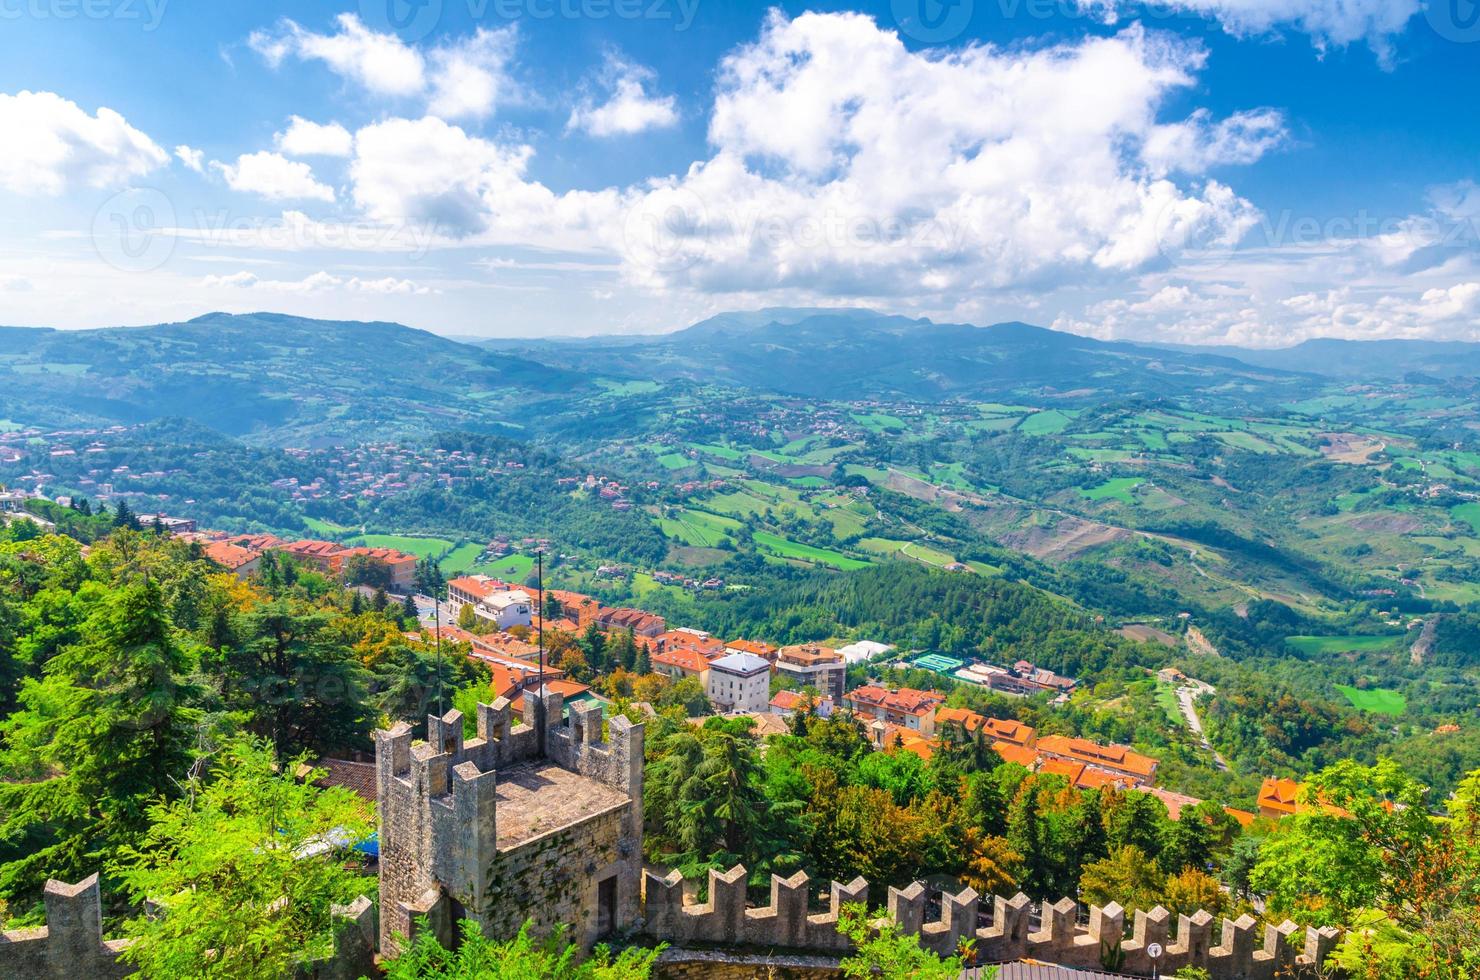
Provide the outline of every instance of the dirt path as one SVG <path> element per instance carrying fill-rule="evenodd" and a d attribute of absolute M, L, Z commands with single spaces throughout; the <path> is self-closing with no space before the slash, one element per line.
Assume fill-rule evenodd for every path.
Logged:
<path fill-rule="evenodd" d="M 1410 647 L 1410 653 L 1411 663 L 1415 666 L 1421 666 L 1425 658 L 1433 648 L 1439 617 L 1435 615 L 1424 623 L 1419 636 Z"/>

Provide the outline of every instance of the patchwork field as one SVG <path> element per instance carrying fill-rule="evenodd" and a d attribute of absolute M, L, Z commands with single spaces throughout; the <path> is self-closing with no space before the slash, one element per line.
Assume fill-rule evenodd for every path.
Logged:
<path fill-rule="evenodd" d="M 442 538 L 371 533 L 350 538 L 347 543 L 353 546 L 362 546 L 374 548 L 389 548 L 412 554 L 419 558 L 437 557 L 447 553 L 453 548 L 454 542 Z"/>
<path fill-rule="evenodd" d="M 851 570 L 867 567 L 870 563 L 864 560 L 851 557 L 838 552 L 796 542 L 767 531 L 756 531 L 754 535 L 754 540 L 759 548 L 778 557 L 795 559 L 812 563 L 828 565 L 845 570 Z"/>
<path fill-rule="evenodd" d="M 1391 689 L 1373 688 L 1364 690 L 1346 685 L 1335 685 L 1341 693 L 1357 709 L 1374 713 L 1395 716 L 1403 714 L 1407 707 L 1406 700 L 1400 692 Z"/>
<path fill-rule="evenodd" d="M 1288 636 L 1285 643 L 1298 651 L 1310 655 L 1336 655 L 1348 653 L 1362 653 L 1383 651 L 1394 647 L 1400 637 L 1391 636 L 1348 635 L 1344 636 Z"/>

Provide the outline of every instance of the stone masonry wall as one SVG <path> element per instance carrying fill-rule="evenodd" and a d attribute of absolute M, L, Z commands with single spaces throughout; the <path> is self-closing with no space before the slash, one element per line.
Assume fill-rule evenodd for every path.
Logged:
<path fill-rule="evenodd" d="M 597 883 L 611 875 L 619 875 L 617 896 L 631 899 L 625 917 L 618 909 L 618 921 L 634 922 L 640 902 L 637 888 L 634 884 L 623 897 L 620 879 L 623 857 L 620 849 L 630 803 L 619 808 L 553 831 L 498 855 L 491 873 L 490 889 L 491 897 L 488 926 L 492 935 L 513 935 L 527 918 L 548 929 L 557 923 L 570 926 L 569 938 L 589 948 L 599 939 Z"/>
<path fill-rule="evenodd" d="M 992 926 L 978 928 L 979 896 L 971 889 L 944 897 L 938 921 L 924 921 L 926 891 L 917 883 L 905 889 L 888 888 L 886 914 L 907 933 L 919 935 L 924 946 L 941 955 L 951 955 L 963 939 L 974 938 L 980 962 L 1001 962 L 1027 958 L 1091 970 L 1116 964 L 1116 971 L 1150 975 L 1153 965 L 1147 951 L 1154 943 L 1164 949 L 1155 966 L 1163 976 L 1189 966 L 1205 968 L 1215 980 L 1267 980 L 1299 974 L 1315 975 L 1334 946 L 1339 934 L 1334 928 L 1300 930 L 1289 921 L 1256 934 L 1257 922 L 1250 915 L 1222 922 L 1215 946 L 1213 917 L 1205 911 L 1177 917 L 1174 937 L 1172 915 L 1162 907 L 1133 913 L 1128 935 L 1126 913 L 1118 904 L 1091 908 L 1087 928 L 1076 924 L 1077 904 L 1068 898 L 1043 908 L 1041 928 L 1029 933 L 1029 899 L 1020 893 L 1010 899 L 992 897 Z M 708 902 L 686 905 L 680 875 L 646 875 L 645 927 L 651 935 L 680 947 L 691 944 L 843 952 L 851 945 L 836 929 L 838 915 L 845 903 L 869 904 L 869 886 L 861 877 L 846 885 L 832 882 L 829 912 L 808 914 L 809 879 L 801 872 L 785 880 L 773 875 L 770 904 L 761 908 L 746 908 L 746 870 L 740 865 L 724 873 L 710 871 Z"/>
<path fill-rule="evenodd" d="M 536 930 L 547 933 L 560 921 L 555 914 L 568 912 L 581 940 L 595 938 L 596 881 L 608 874 L 617 875 L 617 926 L 631 926 L 640 911 L 643 730 L 620 716 L 609 721 L 610 742 L 603 742 L 601 705 L 573 706 L 568 724 L 562 720 L 563 701 L 560 694 L 527 692 L 521 715 L 532 723 L 512 724 L 512 704 L 504 698 L 477 707 L 477 737 L 464 741 L 461 712 L 428 718 L 428 741 L 414 746 L 405 723 L 377 734 L 377 779 L 379 798 L 381 866 L 381 949 L 393 953 L 423 915 L 442 941 L 450 943 L 457 918 L 473 918 L 494 935 L 506 932 L 499 924 L 516 915 L 505 907 L 513 895 L 552 895 L 559 880 L 567 883 L 558 903 L 518 904 L 534 914 Z M 560 828 L 566 836 L 545 841 L 546 834 L 501 851 L 498 846 L 498 770 L 543 760 L 622 792 L 629 803 L 612 814 L 597 814 L 592 829 Z M 580 853 L 563 842 L 568 838 L 596 850 Z M 587 867 L 595 878 L 581 879 Z"/>
<path fill-rule="evenodd" d="M 74 885 L 52 880 L 45 885 L 44 896 L 47 926 L 0 933 L 0 978 L 7 980 L 115 980 L 134 974 L 134 966 L 118 960 L 129 941 L 103 939 L 98 878 L 95 874 Z M 353 980 L 374 974 L 375 938 L 375 910 L 370 898 L 362 896 L 349 906 L 334 906 L 333 913 L 336 920 L 335 951 L 329 958 L 307 964 L 299 971 L 298 980 Z"/>

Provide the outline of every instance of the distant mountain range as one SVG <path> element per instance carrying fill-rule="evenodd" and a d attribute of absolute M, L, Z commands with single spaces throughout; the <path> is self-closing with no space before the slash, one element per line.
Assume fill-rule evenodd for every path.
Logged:
<path fill-rule="evenodd" d="M 1312 341 L 1280 351 L 1106 342 L 1020 323 L 979 326 L 939 323 L 859 309 L 775 309 L 719 314 L 673 334 L 642 336 L 461 342 L 393 323 L 322 321 L 275 314 L 209 314 L 183 323 L 73 331 L 0 327 L 0 420 L 55 426 L 144 421 L 175 416 L 226 434 L 285 444 L 389 435 L 411 429 L 486 428 L 526 420 L 537 404 L 592 393 L 598 378 L 717 384 L 831 399 L 979 399 L 1071 404 L 1114 398 L 1169 396 L 1258 405 L 1303 393 L 1316 378 L 1344 381 L 1480 377 L 1480 344 L 1415 341 Z"/>
<path fill-rule="evenodd" d="M 213 313 L 185 322 L 143 327 L 67 331 L 0 327 L 0 419 L 55 426 L 104 422 L 135 423 L 162 417 L 181 417 L 233 436 L 271 435 L 274 441 L 304 444 L 326 434 L 372 436 L 412 426 L 467 426 L 502 408 L 512 410 L 542 396 L 585 384 L 585 380 L 560 369 L 485 350 L 396 324 L 312 320 L 269 313 L 234 315 Z"/>
<path fill-rule="evenodd" d="M 1149 396 L 1209 393 L 1256 398 L 1274 389 L 1294 388 L 1299 381 L 1287 372 L 1252 365 L 1227 356 L 1096 340 L 1017 322 L 984 327 L 941 323 L 856 309 L 832 310 L 781 309 L 721 314 L 674 333 L 651 337 L 529 343 L 491 341 L 484 344 L 537 360 L 558 351 L 559 363 L 572 368 L 662 380 L 678 378 L 827 398 L 856 399 L 1032 398 L 1072 402 L 1116 396 Z"/>

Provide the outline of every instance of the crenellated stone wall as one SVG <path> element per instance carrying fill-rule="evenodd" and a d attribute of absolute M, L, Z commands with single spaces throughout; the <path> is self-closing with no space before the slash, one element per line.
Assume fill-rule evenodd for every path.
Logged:
<path fill-rule="evenodd" d="M 428 742 L 415 745 L 404 723 L 376 734 L 381 848 L 379 916 L 369 897 L 336 909 L 335 955 L 300 969 L 300 980 L 347 980 L 376 975 L 375 952 L 393 953 L 423 915 L 439 938 L 451 945 L 459 918 L 476 918 L 490 936 L 510 936 L 527 917 L 542 934 L 562 924 L 572 927 L 570 938 L 589 946 L 606 932 L 638 929 L 675 947 L 663 961 L 670 976 L 742 976 L 755 965 L 744 958 L 759 950 L 777 976 L 825 977 L 829 962 L 852 947 L 836 926 L 844 905 L 882 906 L 887 917 L 939 955 L 949 955 L 969 938 L 980 963 L 1030 958 L 1071 967 L 1150 975 L 1153 943 L 1164 950 L 1154 965 L 1163 976 L 1189 966 L 1203 967 L 1217 980 L 1261 980 L 1317 973 L 1338 940 L 1337 929 L 1299 929 L 1290 922 L 1261 929 L 1251 916 L 1217 922 L 1206 911 L 1174 917 L 1162 907 L 1127 914 L 1118 904 L 1091 908 L 1083 926 L 1071 899 L 1044 906 L 1036 917 L 1026 896 L 980 898 L 972 889 L 942 896 L 939 913 L 927 921 L 925 889 L 918 884 L 876 895 L 864 879 L 830 884 L 827 910 L 811 911 L 812 884 L 805 874 L 772 878 L 768 905 L 747 908 L 747 870 L 711 871 L 706 903 L 686 902 L 680 876 L 642 873 L 643 728 L 620 717 L 610 719 L 605 741 L 601 706 L 575 706 L 565 720 L 560 695 L 529 692 L 522 709 L 529 724 L 515 724 L 506 699 L 477 707 L 477 737 L 464 740 L 462 715 L 455 710 L 428 720 Z M 103 940 L 97 876 L 73 886 L 49 881 L 45 893 L 47 927 L 4 933 L 0 940 L 0 978 L 26 980 L 115 980 L 133 971 L 117 961 L 125 943 Z"/>
<path fill-rule="evenodd" d="M 118 959 L 129 941 L 103 939 L 98 875 L 93 875 L 74 885 L 48 880 L 44 892 L 46 926 L 0 933 L 0 978 L 7 980 L 115 980 L 134 974 L 134 967 Z M 299 970 L 297 980 L 354 980 L 375 974 L 375 907 L 370 898 L 362 896 L 349 906 L 335 906 L 335 952 L 324 960 L 311 962 Z"/>
<path fill-rule="evenodd" d="M 1129 916 L 1118 904 L 1090 908 L 1087 927 L 1077 924 L 1077 904 L 1068 898 L 1042 908 L 1040 928 L 1030 932 L 1030 899 L 1020 893 L 1011 898 L 991 897 L 991 926 L 978 927 L 981 898 L 971 889 L 943 897 L 938 919 L 925 920 L 926 893 L 918 882 L 904 889 L 889 887 L 884 905 L 888 917 L 938 955 L 951 955 L 965 939 L 974 939 L 979 962 L 1003 962 L 1031 958 L 1065 966 L 1149 975 L 1154 964 L 1146 952 L 1154 943 L 1164 950 L 1154 965 L 1163 976 L 1191 965 L 1207 969 L 1215 980 L 1260 980 L 1316 973 L 1335 945 L 1339 932 L 1331 928 L 1301 930 L 1290 922 L 1264 928 L 1262 937 L 1252 916 L 1223 920 L 1214 944 L 1214 918 L 1205 911 L 1175 917 L 1161 906 Z M 839 913 L 847 903 L 870 905 L 869 886 L 861 877 L 846 885 L 832 882 L 828 911 L 811 914 L 808 905 L 811 883 L 803 872 L 786 879 L 772 875 L 770 904 L 759 908 L 746 908 L 746 870 L 738 865 L 726 872 L 710 871 L 707 902 L 685 903 L 680 875 L 646 875 L 645 927 L 650 935 L 678 946 L 744 946 L 773 949 L 846 952 L 851 943 L 836 930 Z"/>

